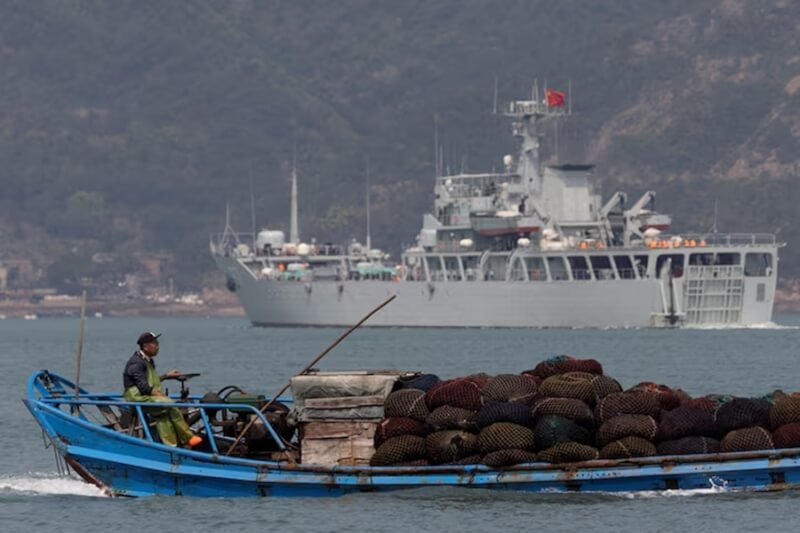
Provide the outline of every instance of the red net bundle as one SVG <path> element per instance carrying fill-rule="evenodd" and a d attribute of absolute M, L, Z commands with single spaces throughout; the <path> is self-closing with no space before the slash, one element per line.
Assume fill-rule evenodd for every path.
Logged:
<path fill-rule="evenodd" d="M 572 420 L 587 427 L 593 427 L 595 420 L 594 415 L 590 407 L 584 402 L 578 399 L 560 398 L 544 398 L 536 402 L 530 410 L 535 422 L 538 422 L 541 418 L 552 415 L 559 416 Z"/>
<path fill-rule="evenodd" d="M 752 451 L 770 449 L 774 448 L 774 444 L 770 432 L 761 427 L 754 427 L 735 430 L 728 433 L 722 440 L 720 444 L 720 452 L 735 452 Z"/>
<path fill-rule="evenodd" d="M 789 423 L 778 427 L 773 433 L 773 441 L 776 448 L 793 448 L 800 447 L 800 423 Z"/>
<path fill-rule="evenodd" d="M 610 394 L 598 402 L 594 412 L 596 419 L 600 424 L 614 417 L 629 414 L 647 415 L 657 419 L 661 410 L 659 400 L 655 394 L 638 391 Z"/>
<path fill-rule="evenodd" d="M 405 435 L 426 436 L 429 430 L 425 424 L 409 417 L 391 417 L 383 420 L 378 424 L 375 434 L 375 444 L 377 448 L 386 441 L 394 437 Z"/>
<path fill-rule="evenodd" d="M 502 374 L 492 378 L 482 387 L 481 392 L 484 397 L 490 400 L 524 404 L 527 405 L 532 404 L 536 396 L 537 390 L 537 384 L 535 380 L 525 376 L 509 374 Z"/>
<path fill-rule="evenodd" d="M 390 393 L 387 397 L 384 404 L 384 415 L 387 417 L 409 417 L 422 422 L 425 421 L 429 413 L 425 400 L 426 393 L 420 390 L 412 389 L 403 389 Z"/>
<path fill-rule="evenodd" d="M 786 424 L 800 422 L 800 398 L 786 395 L 775 395 L 774 403 L 770 408 L 769 414 L 770 418 L 770 426 L 774 429 Z"/>
<path fill-rule="evenodd" d="M 647 392 L 656 395 L 662 410 L 671 410 L 678 407 L 691 399 L 688 394 L 679 389 L 674 390 L 665 385 L 659 384 L 652 382 L 642 382 L 626 390 L 629 391 Z"/>
<path fill-rule="evenodd" d="M 504 422 L 500 422 L 491 425 L 483 429 L 479 434 L 478 441 L 481 453 L 485 455 L 491 452 L 503 449 L 517 449 L 533 451 L 535 447 L 534 432 L 529 428 L 516 424 Z"/>
<path fill-rule="evenodd" d="M 654 440 L 658 432 L 658 424 L 652 416 L 644 415 L 621 415 L 610 419 L 603 423 L 598 429 L 596 433 L 596 444 L 601 447 L 607 444 L 625 438 L 623 437 L 634 436 L 650 441 Z"/>
<path fill-rule="evenodd" d="M 529 374 L 544 379 L 554 375 L 563 374 L 569 372 L 584 372 L 598 375 L 603 374 L 602 365 L 597 361 L 593 359 L 582 359 L 567 355 L 559 355 L 548 359 L 539 363 L 534 369 L 523 372 L 523 374 Z"/>
<path fill-rule="evenodd" d="M 719 452 L 720 444 L 718 440 L 707 437 L 701 437 L 691 436 L 675 440 L 664 441 L 658 444 L 657 449 L 659 455 L 677 455 L 700 454 L 713 454 Z"/>
<path fill-rule="evenodd" d="M 657 451 L 656 446 L 649 441 L 640 437 L 634 436 L 628 436 L 612 442 L 604 446 L 600 451 L 600 458 L 605 459 L 625 459 L 637 457 L 647 457 L 657 455 Z"/>
<path fill-rule="evenodd" d="M 684 405 L 676 409 L 663 413 L 659 425 L 659 436 L 660 440 L 673 440 L 688 436 L 696 436 L 717 437 L 718 431 L 712 413 L 699 409 Z"/>
<path fill-rule="evenodd" d="M 537 460 L 550 463 L 565 463 L 580 462 L 598 459 L 600 454 L 596 448 L 586 445 L 572 442 L 558 444 L 537 454 Z"/>
<path fill-rule="evenodd" d="M 482 403 L 482 397 L 480 393 L 481 386 L 471 377 L 467 377 L 441 382 L 430 389 L 426 394 L 425 400 L 429 409 L 434 409 L 441 406 L 447 405 L 474 411 L 480 410 Z"/>

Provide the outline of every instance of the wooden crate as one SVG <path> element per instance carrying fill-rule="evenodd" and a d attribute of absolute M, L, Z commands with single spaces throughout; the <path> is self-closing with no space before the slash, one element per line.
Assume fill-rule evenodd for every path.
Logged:
<path fill-rule="evenodd" d="M 347 466 L 368 465 L 370 459 L 375 452 L 374 438 L 378 422 L 363 421 L 328 421 L 302 423 L 300 428 L 301 444 L 301 460 L 303 464 L 343 465 Z"/>

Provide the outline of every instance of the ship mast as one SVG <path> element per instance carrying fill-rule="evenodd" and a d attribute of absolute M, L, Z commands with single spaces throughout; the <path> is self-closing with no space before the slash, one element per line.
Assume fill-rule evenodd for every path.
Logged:
<path fill-rule="evenodd" d="M 299 241 L 298 218 L 298 195 L 297 184 L 296 161 L 293 164 L 291 175 L 291 195 L 290 218 L 290 231 L 289 242 L 297 244 Z"/>

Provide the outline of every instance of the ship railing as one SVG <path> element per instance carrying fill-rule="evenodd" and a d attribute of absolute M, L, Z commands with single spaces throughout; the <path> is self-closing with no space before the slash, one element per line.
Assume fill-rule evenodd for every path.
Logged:
<path fill-rule="evenodd" d="M 448 194 L 452 197 L 460 198 L 482 196 L 489 196 L 501 192 L 503 183 L 512 183 L 516 180 L 520 179 L 519 175 L 511 173 L 484 173 L 482 174 L 462 174 L 449 176 L 445 176 L 437 178 L 438 185 L 446 190 Z"/>
<path fill-rule="evenodd" d="M 246 413 L 248 418 L 254 416 L 262 423 L 281 451 L 287 450 L 284 441 L 263 413 L 253 405 L 229 403 L 209 403 L 189 400 L 185 401 L 176 400 L 168 404 L 157 404 L 150 402 L 129 402 L 122 399 L 115 399 L 116 395 L 98 394 L 81 394 L 80 396 L 44 397 L 36 400 L 58 409 L 68 405 L 70 414 L 91 423 L 87 416 L 88 410 L 81 407 L 94 406 L 105 420 L 99 423 L 102 427 L 133 436 L 135 431 L 141 430 L 142 438 L 151 444 L 156 442 L 149 424 L 148 410 L 168 407 L 188 410 L 200 418 L 196 422 L 201 422 L 209 446 L 213 453 L 219 454 L 217 439 L 232 439 L 215 434 L 212 420 L 217 413 L 226 410 L 238 413 Z M 130 427 L 125 428 L 120 425 L 121 413 L 125 410 L 132 410 L 135 415 Z M 291 398 L 277 398 L 278 402 L 291 404 Z M 120 416 L 112 411 L 110 407 L 116 407 Z M 210 415 L 209 410 L 215 415 Z"/>
<path fill-rule="evenodd" d="M 706 233 L 704 234 L 660 234 L 644 239 L 641 245 L 650 248 L 702 247 L 713 246 L 762 246 L 777 245 L 776 234 L 764 233 Z"/>
<path fill-rule="evenodd" d="M 209 244 L 212 254 L 228 257 L 238 257 L 252 255 L 255 241 L 255 237 L 253 233 L 249 232 L 223 232 L 219 233 L 211 233 L 209 240 Z M 246 254 L 243 246 L 247 247 Z"/>

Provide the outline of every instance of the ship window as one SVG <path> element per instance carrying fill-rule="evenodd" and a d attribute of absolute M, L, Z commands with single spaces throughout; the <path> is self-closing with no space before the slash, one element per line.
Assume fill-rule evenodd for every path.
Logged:
<path fill-rule="evenodd" d="M 699 266 L 712 265 L 714 261 L 714 253 L 692 253 L 689 257 L 689 265 L 694 266 Z"/>
<path fill-rule="evenodd" d="M 568 258 L 572 272 L 573 280 L 591 280 L 591 275 L 588 266 L 587 260 L 585 256 L 569 256 Z"/>
<path fill-rule="evenodd" d="M 649 255 L 635 255 L 634 258 L 635 267 L 639 274 L 639 277 L 643 279 L 647 277 L 647 273 L 649 262 Z"/>
<path fill-rule="evenodd" d="M 564 261 L 564 257 L 556 256 L 554 257 L 548 257 L 547 260 L 552 280 L 556 281 L 561 280 L 568 280 L 569 278 Z"/>
<path fill-rule="evenodd" d="M 614 256 L 614 260 L 618 274 L 621 279 L 636 279 L 636 274 L 634 270 L 633 265 L 629 256 L 620 255 L 618 256 Z"/>
<path fill-rule="evenodd" d="M 594 275 L 597 280 L 611 280 L 615 279 L 614 271 L 611 264 L 611 260 L 609 256 L 601 256 L 590 256 L 590 259 Z"/>
<path fill-rule="evenodd" d="M 738 266 L 740 263 L 740 253 L 720 253 L 716 255 L 715 264 L 719 265 L 728 266 Z"/>
<path fill-rule="evenodd" d="M 525 259 L 528 271 L 529 279 L 532 281 L 547 281 L 547 276 L 544 261 L 542 257 L 529 257 Z"/>
<path fill-rule="evenodd" d="M 772 255 L 768 253 L 747 253 L 745 259 L 745 276 L 752 277 L 761 277 L 770 276 L 772 273 Z"/>
<path fill-rule="evenodd" d="M 684 258 L 684 254 L 662 254 L 657 258 L 655 274 L 660 276 L 663 268 L 667 263 L 671 261 L 671 273 L 673 277 L 678 278 L 683 277 Z"/>

